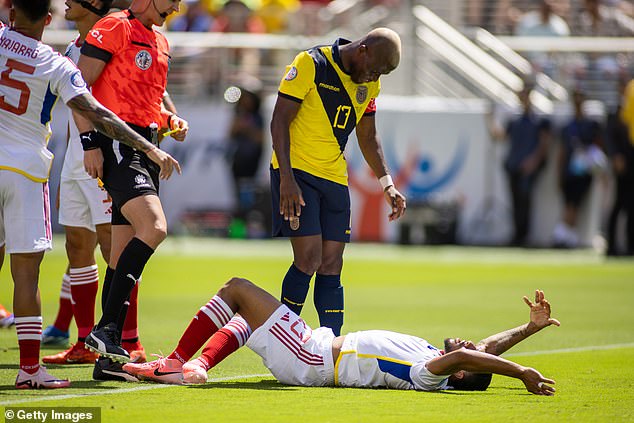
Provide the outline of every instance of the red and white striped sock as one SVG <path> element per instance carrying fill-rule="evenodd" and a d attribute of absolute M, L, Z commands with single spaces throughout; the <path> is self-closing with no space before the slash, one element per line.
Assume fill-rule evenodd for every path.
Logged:
<path fill-rule="evenodd" d="M 98 265 L 94 265 L 80 268 L 70 268 L 70 285 L 73 303 L 73 312 L 78 330 L 79 343 L 90 333 L 95 322 L 95 304 L 99 280 Z"/>
<path fill-rule="evenodd" d="M 228 356 L 241 347 L 245 345 L 252 332 L 247 322 L 239 315 L 235 315 L 225 326 L 212 335 L 198 360 L 206 366 L 206 371 L 214 367 Z"/>
<path fill-rule="evenodd" d="M 20 357 L 20 369 L 29 373 L 33 374 L 39 370 L 39 359 L 40 345 L 42 330 L 42 316 L 26 316 L 24 317 L 15 317 L 15 323 L 19 347 Z"/>
<path fill-rule="evenodd" d="M 227 324 L 234 314 L 230 307 L 217 295 L 202 307 L 194 317 L 180 339 L 177 348 L 167 357 L 171 359 L 177 359 L 183 363 L 187 362 L 214 333 Z"/>
<path fill-rule="evenodd" d="M 73 311 L 71 291 L 70 278 L 69 274 L 64 274 L 62 280 L 62 284 L 60 292 L 59 307 L 54 326 L 63 332 L 67 332 L 73 317 Z"/>

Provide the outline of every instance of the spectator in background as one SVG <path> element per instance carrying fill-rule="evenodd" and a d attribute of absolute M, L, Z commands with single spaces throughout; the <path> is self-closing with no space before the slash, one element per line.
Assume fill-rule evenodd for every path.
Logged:
<path fill-rule="evenodd" d="M 512 7 L 512 0 L 474 0 L 465 2 L 465 7 L 466 23 L 470 26 L 481 27 L 494 34 L 509 34 L 516 25 L 521 13 L 517 8 Z"/>
<path fill-rule="evenodd" d="M 634 20 L 628 16 L 614 5 L 604 4 L 599 0 L 585 0 L 583 7 L 577 15 L 575 25 L 573 28 L 573 35 L 580 36 L 612 37 L 631 36 L 634 34 Z M 616 74 L 620 72 L 621 66 L 615 54 L 601 54 L 595 53 L 586 55 L 586 66 L 588 70 L 596 70 L 602 73 L 612 74 Z M 600 74 L 599 79 L 605 76 Z"/>
<path fill-rule="evenodd" d="M 536 116 L 532 109 L 530 95 L 533 87 L 527 86 L 518 94 L 522 109 L 522 114 L 508 122 L 505 130 L 499 127 L 490 118 L 489 129 L 493 140 L 500 140 L 509 139 L 510 145 L 507 156 L 504 162 L 504 168 L 507 174 L 512 203 L 514 233 L 510 242 L 511 246 L 522 246 L 526 244 L 530 228 L 530 219 L 532 208 L 532 197 L 537 177 L 544 165 L 552 136 L 550 119 Z"/>
<path fill-rule="evenodd" d="M 261 19 L 241 0 L 228 0 L 222 7 L 212 25 L 212 31 L 230 33 L 230 32 L 247 33 L 261 33 L 265 32 L 265 28 Z"/>
<path fill-rule="evenodd" d="M 599 0 L 584 0 L 584 5 L 577 16 L 573 34 L 579 36 L 596 36 L 607 37 L 630 36 L 634 33 L 634 21 L 618 8 L 609 4 L 604 4 Z"/>
<path fill-rule="evenodd" d="M 227 90 L 225 97 L 228 101 L 235 102 L 233 117 L 229 129 L 229 155 L 237 202 L 236 218 L 243 220 L 247 219 L 248 212 L 255 205 L 255 177 L 259 166 L 263 148 L 263 133 L 264 121 L 260 109 L 261 99 L 257 88 L 248 89 L 243 87 L 232 87 Z"/>
<path fill-rule="evenodd" d="M 613 113 L 608 116 L 607 131 L 607 146 L 616 180 L 614 204 L 608 222 L 608 244 L 607 255 L 618 255 L 617 240 L 617 226 L 619 215 L 624 211 L 626 215 L 626 254 L 630 255 L 634 254 L 634 144 L 632 135 L 634 118 L 634 83 L 630 81 L 627 85 L 622 83 L 624 93 L 621 106 Z"/>
<path fill-rule="evenodd" d="M 4 23 L 5 24 L 9 24 L 9 16 L 10 4 L 10 0 L 0 0 L 0 21 Z"/>
<path fill-rule="evenodd" d="M 216 32 L 233 33 L 247 33 L 256 34 L 265 32 L 265 26 L 259 17 L 255 15 L 251 9 L 242 0 L 228 0 L 222 7 L 212 25 L 212 31 Z M 228 51 L 229 59 L 227 65 L 237 67 L 235 74 L 244 73 L 250 75 L 257 75 L 259 71 L 259 67 L 261 58 L 259 50 L 251 48 L 236 48 Z"/>
<path fill-rule="evenodd" d="M 535 36 L 546 37 L 569 36 L 570 32 L 569 28 L 564 19 L 554 13 L 553 8 L 553 0 L 538 0 L 539 9 L 534 11 L 528 12 L 522 15 L 515 30 L 515 34 L 519 36 Z M 553 77 L 556 70 L 556 63 L 548 52 L 527 52 L 528 59 L 537 71 L 541 71 L 552 77 Z"/>
<path fill-rule="evenodd" d="M 299 0 L 262 0 L 260 7 L 257 9 L 256 13 L 263 23 L 267 33 L 284 33 L 288 28 L 290 16 L 297 11 L 300 6 Z"/>
<path fill-rule="evenodd" d="M 213 23 L 213 18 L 209 12 L 204 0 L 185 0 L 184 3 L 185 3 L 184 7 L 185 11 L 172 19 L 169 23 L 169 29 L 173 31 L 194 32 L 207 32 L 210 30 Z"/>
<path fill-rule="evenodd" d="M 300 34 L 308 36 L 313 36 L 325 34 L 329 27 L 327 26 L 322 12 L 331 1 L 332 0 L 299 0 L 301 5 L 293 18 L 291 33 Z"/>
<path fill-rule="evenodd" d="M 561 143 L 558 158 L 558 179 L 559 187 L 563 196 L 564 204 L 562 219 L 556 226 L 553 233 L 553 246 L 561 248 L 575 248 L 579 246 L 579 237 L 576 229 L 580 208 L 590 189 L 593 178 L 593 171 L 598 167 L 605 166 L 605 157 L 601 150 L 601 128 L 598 122 L 587 117 L 584 112 L 583 107 L 585 96 L 581 91 L 575 90 L 572 94 L 574 113 L 572 120 L 563 127 L 561 134 Z"/>

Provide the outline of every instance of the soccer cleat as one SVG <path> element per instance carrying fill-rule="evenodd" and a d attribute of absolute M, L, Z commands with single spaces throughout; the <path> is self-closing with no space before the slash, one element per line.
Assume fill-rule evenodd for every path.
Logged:
<path fill-rule="evenodd" d="M 59 379 L 47 373 L 46 368 L 40 365 L 38 370 L 35 374 L 30 374 L 20 369 L 16 378 L 15 385 L 17 389 L 44 389 L 65 388 L 70 386 L 70 381 L 68 380 Z"/>
<path fill-rule="evenodd" d="M 121 345 L 117 327 L 115 323 L 110 323 L 99 329 L 94 328 L 90 334 L 86 337 L 85 342 L 86 348 L 106 357 L 108 357 L 116 361 L 128 362 L 130 360 L 130 356 L 126 350 Z"/>
<path fill-rule="evenodd" d="M 133 363 L 143 363 L 147 362 L 147 358 L 145 350 L 141 345 L 140 349 L 129 351 L 130 358 L 130 362 Z"/>
<path fill-rule="evenodd" d="M 167 384 L 183 384 L 182 363 L 178 360 L 159 357 L 159 359 L 154 361 L 140 364 L 134 363 L 128 363 L 123 366 L 124 370 L 142 380 L 149 380 Z"/>
<path fill-rule="evenodd" d="M 95 363 L 93 374 L 93 380 L 110 381 L 138 382 L 139 380 L 134 376 L 127 373 L 122 368 L 123 364 L 106 357 L 100 357 Z"/>
<path fill-rule="evenodd" d="M 99 355 L 91 351 L 86 350 L 84 346 L 75 344 L 66 350 L 53 355 L 45 356 L 42 359 L 43 362 L 49 364 L 90 364 L 95 363 Z"/>
<path fill-rule="evenodd" d="M 198 359 L 186 363 L 182 365 L 183 381 L 186 384 L 203 384 L 207 382 L 208 377 L 206 368 L 202 362 Z"/>
<path fill-rule="evenodd" d="M 0 306 L 0 328 L 6 328 L 11 326 L 15 324 L 14 314 L 13 314 L 6 309 L 1 303 Z"/>
<path fill-rule="evenodd" d="M 66 347 L 69 343 L 69 332 L 67 331 L 65 332 L 59 329 L 52 325 L 45 327 L 42 333 L 42 337 L 41 342 L 42 345 L 54 345 Z"/>

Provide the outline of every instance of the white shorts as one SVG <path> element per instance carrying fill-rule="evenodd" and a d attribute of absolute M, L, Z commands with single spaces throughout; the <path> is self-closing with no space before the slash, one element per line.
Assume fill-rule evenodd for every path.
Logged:
<path fill-rule="evenodd" d="M 90 179 L 76 180 L 63 178 L 60 182 L 60 196 L 59 223 L 64 226 L 83 227 L 95 232 L 97 225 L 110 223 L 112 214 L 112 201 L 105 188 L 99 187 L 97 179 Z"/>
<path fill-rule="evenodd" d="M 332 358 L 332 343 L 334 339 L 334 335 L 331 329 L 322 327 L 313 331 L 305 322 L 285 305 L 281 305 L 262 326 L 255 330 L 247 342 L 247 346 L 262 357 L 264 364 L 281 383 L 300 386 L 334 386 L 334 366 Z"/>
<path fill-rule="evenodd" d="M 0 246 L 6 245 L 6 252 L 10 254 L 15 253 L 31 253 L 51 250 L 52 246 L 52 237 L 49 194 L 48 182 L 35 182 L 16 172 L 5 170 L 0 170 Z"/>

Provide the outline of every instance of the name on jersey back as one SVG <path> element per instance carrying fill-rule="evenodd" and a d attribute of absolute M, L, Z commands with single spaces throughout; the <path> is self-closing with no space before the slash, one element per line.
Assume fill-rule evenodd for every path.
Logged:
<path fill-rule="evenodd" d="M 17 40 L 13 40 L 3 35 L 0 39 L 0 48 L 14 53 L 22 56 L 31 58 L 36 59 L 38 55 L 38 50 L 28 47 Z"/>

